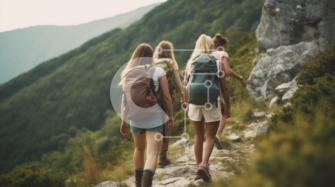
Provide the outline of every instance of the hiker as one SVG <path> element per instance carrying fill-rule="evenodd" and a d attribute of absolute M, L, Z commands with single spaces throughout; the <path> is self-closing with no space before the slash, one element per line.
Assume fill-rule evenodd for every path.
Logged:
<path fill-rule="evenodd" d="M 161 41 L 155 49 L 154 56 L 155 67 L 161 67 L 165 71 L 168 82 L 169 92 L 172 99 L 173 107 L 176 110 L 180 105 L 180 99 L 178 102 L 177 98 L 180 98 L 184 104 L 185 100 L 184 88 L 183 89 L 179 74 L 179 69 L 173 50 L 173 44 L 168 41 Z M 170 128 L 167 127 L 167 125 L 164 125 L 163 133 L 164 137 L 163 136 L 163 141 L 160 152 L 159 166 L 164 167 L 172 163 L 167 156 L 169 140 L 168 136 L 170 135 Z"/>
<path fill-rule="evenodd" d="M 210 55 L 214 49 L 214 42 L 209 36 L 202 34 L 197 40 L 194 50 L 186 65 L 185 74 L 187 85 L 188 105 L 188 115 L 193 127 L 195 131 L 195 141 L 194 150 L 197 167 L 195 180 L 202 179 L 207 182 L 211 181 L 211 176 L 209 172 L 209 159 L 213 149 L 215 137 L 221 116 L 218 100 L 221 93 L 226 104 L 227 113 L 230 109 L 229 102 L 229 94 L 226 87 L 223 70 L 222 62 L 218 63 L 213 55 Z"/>
<path fill-rule="evenodd" d="M 125 69 L 121 75 L 121 80 L 120 84 L 123 91 L 121 109 L 121 120 L 120 132 L 123 136 L 127 133 L 129 124 L 135 146 L 135 148 L 133 157 L 135 169 L 135 181 L 136 187 L 148 187 L 152 186 L 152 182 L 156 167 L 160 148 L 162 140 L 163 128 L 164 122 L 170 129 L 173 125 L 172 118 L 173 114 L 171 97 L 168 88 L 168 82 L 164 70 L 161 68 L 153 66 L 153 49 L 149 44 L 141 43 L 134 51 Z M 162 99 L 164 110 L 157 103 L 158 98 Z M 144 160 L 145 147 L 146 149 L 146 160 Z"/>
<path fill-rule="evenodd" d="M 221 35 L 222 34 L 216 33 L 213 38 L 215 50 L 212 54 L 216 59 L 218 62 L 222 62 L 223 63 L 224 71 L 226 77 L 232 77 L 236 79 L 240 82 L 242 87 L 246 87 L 246 82 L 242 76 L 233 71 L 229 64 L 229 56 L 225 49 L 226 49 L 228 43 L 228 39 L 227 39 Z M 216 132 L 215 143 L 215 147 L 218 149 L 223 149 L 224 145 L 220 142 L 220 138 L 224 128 L 226 120 L 230 117 L 230 113 L 227 113 L 227 110 L 224 109 L 226 108 L 224 104 L 225 103 L 221 103 L 221 107 L 222 111 L 221 110 L 222 115 L 217 133 Z"/>

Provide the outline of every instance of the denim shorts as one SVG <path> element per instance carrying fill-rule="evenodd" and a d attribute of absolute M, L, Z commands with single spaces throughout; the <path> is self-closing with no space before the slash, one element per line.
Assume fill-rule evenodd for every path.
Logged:
<path fill-rule="evenodd" d="M 133 126 L 130 125 L 130 129 L 133 134 L 142 134 L 146 132 L 147 131 L 154 132 L 158 132 L 162 134 L 163 134 L 164 126 L 162 125 L 152 128 L 141 128 Z"/>

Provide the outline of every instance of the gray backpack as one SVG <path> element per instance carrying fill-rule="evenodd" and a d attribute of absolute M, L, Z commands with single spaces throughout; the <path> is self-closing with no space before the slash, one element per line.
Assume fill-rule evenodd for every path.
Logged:
<path fill-rule="evenodd" d="M 187 86 L 188 95 L 190 104 L 199 105 L 203 105 L 209 108 L 214 105 L 217 105 L 217 100 L 220 95 L 219 82 L 219 72 L 216 61 L 215 57 L 211 55 L 207 54 L 202 54 L 194 59 L 191 68 L 190 75 Z"/>

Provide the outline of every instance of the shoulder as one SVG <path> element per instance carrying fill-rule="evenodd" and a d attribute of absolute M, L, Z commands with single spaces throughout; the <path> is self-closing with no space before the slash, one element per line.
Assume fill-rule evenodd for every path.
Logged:
<path fill-rule="evenodd" d="M 172 63 L 174 69 L 177 70 L 179 69 L 178 63 L 174 60 L 171 59 L 171 63 Z"/>
<path fill-rule="evenodd" d="M 229 58 L 229 56 L 227 52 L 225 51 L 215 51 L 211 53 L 213 54 L 212 55 L 216 58 L 219 59 L 223 57 Z"/>
<path fill-rule="evenodd" d="M 165 72 L 163 68 L 159 67 L 154 67 L 154 74 L 159 77 L 165 76 L 166 73 Z"/>

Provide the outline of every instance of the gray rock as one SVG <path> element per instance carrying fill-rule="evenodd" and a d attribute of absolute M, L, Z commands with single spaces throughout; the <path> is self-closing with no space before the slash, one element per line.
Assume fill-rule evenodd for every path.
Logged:
<path fill-rule="evenodd" d="M 252 118 L 257 119 L 261 119 L 266 117 L 266 113 L 263 111 L 253 111 L 251 115 Z"/>
<path fill-rule="evenodd" d="M 269 104 L 269 108 L 273 107 L 274 105 L 278 103 L 279 98 L 280 97 L 276 96 L 272 98 Z"/>
<path fill-rule="evenodd" d="M 123 185 L 119 182 L 107 181 L 105 181 L 95 186 L 96 187 L 115 187 L 126 186 L 124 185 Z"/>
<path fill-rule="evenodd" d="M 233 134 L 228 135 L 226 138 L 231 141 L 236 142 L 241 141 L 241 137 L 235 133 L 231 133 Z"/>
<path fill-rule="evenodd" d="M 260 51 L 266 51 L 267 49 L 274 48 L 285 45 L 291 45 L 306 41 L 318 40 L 322 47 L 329 47 L 335 40 L 335 36 L 333 32 L 335 29 L 335 0 L 294 0 L 296 1 L 288 0 L 265 0 L 260 23 L 257 28 L 256 32 L 258 47 Z"/>
<path fill-rule="evenodd" d="M 257 126 L 256 131 L 256 136 L 258 136 L 266 134 L 268 130 L 269 126 L 267 121 L 265 121 L 261 123 Z"/>
<path fill-rule="evenodd" d="M 275 49 L 270 49 L 265 53 L 262 54 L 258 62 L 251 72 L 249 77 L 248 82 L 247 88 L 250 94 L 259 100 L 267 98 L 273 95 L 273 90 L 279 85 L 283 83 L 291 81 L 295 77 L 297 73 L 299 68 L 303 65 L 309 61 L 307 60 L 316 53 L 319 49 L 317 43 L 313 42 L 302 42 L 296 45 L 286 46 L 282 46 Z"/>
<path fill-rule="evenodd" d="M 257 136 L 256 131 L 252 130 L 246 130 L 244 133 L 244 138 L 248 139 L 252 139 L 256 137 Z"/>
<path fill-rule="evenodd" d="M 184 148 L 190 146 L 190 142 L 189 139 L 183 138 L 181 138 L 181 139 L 177 141 L 173 144 L 172 143 L 171 147 L 176 148 L 176 147 L 180 147 Z"/>
<path fill-rule="evenodd" d="M 298 85 L 297 84 L 295 85 L 288 90 L 282 97 L 282 102 L 285 102 L 283 103 L 287 102 L 292 98 L 293 98 L 294 95 L 298 89 Z"/>
<path fill-rule="evenodd" d="M 266 134 L 268 130 L 269 124 L 268 126 L 268 122 L 267 120 L 263 120 L 265 121 L 251 123 L 249 126 L 250 126 L 250 128 L 244 131 L 244 138 L 248 139 L 252 139 L 257 137 L 258 136 Z"/>
<path fill-rule="evenodd" d="M 275 90 L 277 93 L 278 94 L 281 96 L 285 94 L 285 93 L 291 89 L 293 89 L 297 88 L 297 82 L 295 77 L 292 81 L 285 83 L 281 84 L 275 88 Z"/>
<path fill-rule="evenodd" d="M 165 180 L 161 181 L 156 185 L 154 186 L 168 186 L 183 187 L 187 186 L 192 182 L 187 179 L 183 177 L 172 177 L 174 178 L 169 178 Z"/>
<path fill-rule="evenodd" d="M 335 0 L 329 0 L 265 0 L 260 23 L 257 28 L 256 32 L 258 48 L 261 54 L 256 60 L 256 65 L 249 76 L 247 88 L 252 96 L 259 100 L 267 98 L 273 95 L 273 91 L 275 87 L 283 83 L 291 81 L 296 75 L 299 67 L 306 63 L 317 51 L 332 46 L 335 41 Z"/>

